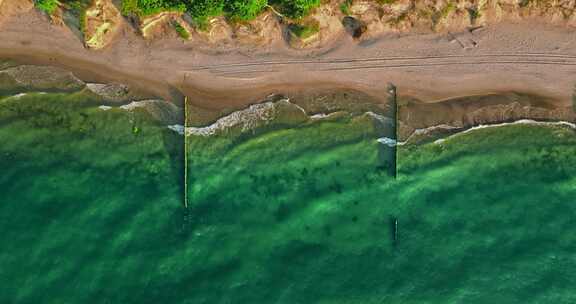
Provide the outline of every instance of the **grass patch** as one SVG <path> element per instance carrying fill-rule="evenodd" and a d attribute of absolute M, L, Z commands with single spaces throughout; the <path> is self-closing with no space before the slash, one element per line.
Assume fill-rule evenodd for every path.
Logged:
<path fill-rule="evenodd" d="M 84 10 L 80 13 L 79 18 L 79 22 L 80 30 L 83 35 L 85 35 L 86 31 L 86 10 Z"/>
<path fill-rule="evenodd" d="M 163 0 L 122 0 L 121 13 L 126 16 L 137 16 L 142 17 L 156 14 L 165 11 L 174 11 L 183 12 L 186 10 L 186 6 L 183 1 Z"/>
<path fill-rule="evenodd" d="M 376 0 L 376 2 L 382 5 L 388 5 L 393 4 L 398 1 L 396 0 Z"/>
<path fill-rule="evenodd" d="M 224 7 L 224 11 L 228 18 L 234 21 L 247 21 L 255 19 L 264 10 L 268 3 L 268 0 L 235 0 L 233 1 L 226 1 Z"/>
<path fill-rule="evenodd" d="M 432 20 L 433 28 L 434 30 L 438 24 L 441 20 L 446 18 L 449 14 L 455 10 L 456 10 L 456 6 L 453 2 L 449 2 L 439 10 L 435 10 L 432 14 L 431 16 Z"/>
<path fill-rule="evenodd" d="M 388 23 L 394 26 L 396 26 L 400 24 L 401 22 L 405 21 L 408 17 L 408 11 L 404 11 L 398 16 L 389 20 Z"/>
<path fill-rule="evenodd" d="M 352 6 L 353 1 L 351 0 L 345 0 L 344 2 L 340 4 L 340 11 L 345 15 L 349 15 L 351 14 L 350 9 L 351 4 Z"/>
<path fill-rule="evenodd" d="M 184 28 L 178 21 L 174 20 L 171 23 L 174 28 L 178 34 L 182 39 L 189 40 L 190 38 L 190 34 L 187 29 Z"/>
<path fill-rule="evenodd" d="M 50 15 L 52 15 L 56 9 L 60 4 L 61 3 L 57 0 L 35 0 L 34 4 L 37 8 L 46 13 Z"/>
<path fill-rule="evenodd" d="M 295 19 L 299 19 L 309 14 L 316 7 L 320 6 L 321 2 L 320 0 L 270 0 L 269 4 L 273 5 L 274 7 L 284 15 L 289 18 Z"/>
<path fill-rule="evenodd" d="M 319 32 L 320 29 L 318 21 L 314 20 L 315 21 L 309 21 L 302 24 L 290 24 L 289 27 L 290 32 L 295 36 L 303 40 L 304 40 L 314 35 Z"/>
<path fill-rule="evenodd" d="M 523 0 L 518 3 L 519 7 L 526 7 L 530 4 L 531 4 L 532 1 L 528 0 Z"/>
<path fill-rule="evenodd" d="M 444 18 L 446 17 L 452 12 L 456 9 L 456 4 L 453 2 L 448 2 L 440 11 L 440 18 Z"/>
<path fill-rule="evenodd" d="M 472 23 L 473 25 L 480 16 L 480 13 L 478 8 L 474 7 L 472 8 L 468 8 L 467 11 L 469 15 L 471 25 Z"/>

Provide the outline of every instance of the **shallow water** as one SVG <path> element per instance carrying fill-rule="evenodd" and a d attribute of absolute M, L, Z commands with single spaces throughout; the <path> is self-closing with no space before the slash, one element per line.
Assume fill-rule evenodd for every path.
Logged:
<path fill-rule="evenodd" d="M 574 303 L 576 237 L 571 230 L 575 223 L 573 198 L 576 193 L 576 132 L 567 126 L 516 125 L 477 130 L 436 143 L 398 147 L 398 177 L 390 175 L 389 148 L 376 140 L 382 135 L 369 116 L 344 117 L 273 129 L 247 137 L 189 136 L 188 209 L 183 208 L 183 136 L 152 121 L 143 111 L 101 110 L 96 102 L 80 95 L 35 94 L 0 100 L 0 229 L 5 247 L 0 253 L 0 303 L 462 303 Z M 392 220 L 398 220 L 398 241 L 393 241 Z"/>

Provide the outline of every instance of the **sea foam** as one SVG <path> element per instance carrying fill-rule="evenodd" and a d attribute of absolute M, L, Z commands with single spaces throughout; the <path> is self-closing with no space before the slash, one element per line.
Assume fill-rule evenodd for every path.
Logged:
<path fill-rule="evenodd" d="M 212 124 L 204 127 L 192 127 L 186 128 L 186 135 L 194 135 L 206 137 L 229 131 L 227 130 L 238 129 L 241 133 L 251 131 L 263 126 L 270 124 L 273 120 L 277 118 L 281 110 L 280 106 L 289 106 L 306 115 L 306 112 L 300 106 L 290 103 L 289 99 L 284 99 L 274 102 L 268 102 L 251 105 L 245 109 L 233 112 L 219 119 Z"/>
<path fill-rule="evenodd" d="M 176 132 L 181 135 L 184 135 L 185 133 L 185 127 L 182 125 L 168 125 L 167 128 Z"/>
<path fill-rule="evenodd" d="M 571 122 L 563 121 L 551 122 L 539 121 L 527 119 L 523 119 L 517 121 L 504 123 L 483 125 L 479 125 L 465 130 L 442 139 L 439 139 L 434 142 L 436 144 L 440 144 L 446 140 L 458 136 L 481 129 L 501 127 L 505 126 L 522 124 L 529 125 L 552 126 L 564 126 L 568 127 L 572 129 L 576 129 L 576 124 Z"/>

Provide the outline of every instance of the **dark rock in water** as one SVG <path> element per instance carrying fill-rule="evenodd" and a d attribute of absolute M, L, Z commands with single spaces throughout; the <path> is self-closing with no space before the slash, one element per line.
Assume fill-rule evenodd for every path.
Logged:
<path fill-rule="evenodd" d="M 354 38 L 360 38 L 367 28 L 365 24 L 361 21 L 353 17 L 349 16 L 345 16 L 342 20 L 342 23 L 346 31 Z"/>
<path fill-rule="evenodd" d="M 71 92 L 80 90 L 85 87 L 85 83 L 79 79 L 70 72 L 56 67 L 44 66 L 20 65 L 22 66 L 11 67 L 0 71 L 0 92 L 8 92 L 13 93 L 29 91 L 64 92 Z"/>

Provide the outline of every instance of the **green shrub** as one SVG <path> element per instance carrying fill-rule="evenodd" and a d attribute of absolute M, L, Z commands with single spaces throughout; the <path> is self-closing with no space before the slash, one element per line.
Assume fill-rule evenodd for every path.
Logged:
<path fill-rule="evenodd" d="M 319 32 L 319 23 L 314 21 L 313 21 L 302 24 L 293 24 L 289 25 L 289 29 L 292 34 L 301 39 L 306 39 L 310 37 Z"/>
<path fill-rule="evenodd" d="M 122 15 L 128 15 L 145 16 L 168 10 L 185 11 L 189 13 L 197 26 L 204 26 L 210 17 L 225 15 L 232 20 L 247 21 L 256 18 L 269 4 L 274 6 L 285 16 L 296 19 L 301 18 L 309 14 L 312 9 L 319 6 L 321 0 L 122 0 Z M 57 1 L 55 0 L 37 0 L 40 1 Z M 351 0 L 346 0 L 346 3 L 351 3 Z"/>
<path fill-rule="evenodd" d="M 456 10 L 456 4 L 452 2 L 448 2 L 440 11 L 440 18 L 444 18 L 448 16 L 451 12 Z"/>
<path fill-rule="evenodd" d="M 196 23 L 196 25 L 201 28 L 205 27 L 208 18 L 216 16 L 222 15 L 224 11 L 224 0 L 183 0 L 182 2 L 185 4 L 186 10 L 191 16 Z"/>
<path fill-rule="evenodd" d="M 351 4 L 352 6 L 352 0 L 346 0 L 340 4 L 340 8 L 341 12 L 345 15 L 349 15 L 351 14 L 350 9 Z"/>
<path fill-rule="evenodd" d="M 389 5 L 394 3 L 398 0 L 377 0 L 375 1 L 382 5 Z"/>
<path fill-rule="evenodd" d="M 475 8 L 468 8 L 467 11 L 469 15 L 470 23 L 473 24 L 474 24 L 479 17 L 480 17 L 480 13 L 478 9 L 478 8 L 473 7 Z"/>
<path fill-rule="evenodd" d="M 172 20 L 172 25 L 180 37 L 186 40 L 190 39 L 190 34 L 179 22 L 174 20 L 173 22 Z"/>
<path fill-rule="evenodd" d="M 183 12 L 186 8 L 185 4 L 180 0 L 123 0 L 121 10 L 123 15 L 130 15 L 145 16 L 155 14 L 164 11 L 181 11 Z"/>
<path fill-rule="evenodd" d="M 131 15 L 138 15 L 139 10 L 138 7 L 138 1 L 136 0 L 123 0 L 122 2 L 121 9 L 121 13 L 126 16 Z"/>
<path fill-rule="evenodd" d="M 251 20 L 257 17 L 264 9 L 267 6 L 268 2 L 267 0 L 229 0 L 225 2 L 224 9 L 226 13 L 230 18 L 244 21 Z"/>
<path fill-rule="evenodd" d="M 311 10 L 319 6 L 320 4 L 320 0 L 270 0 L 270 4 L 271 4 L 277 7 L 281 13 L 290 18 L 298 19 L 303 17 L 309 14 Z"/>
<path fill-rule="evenodd" d="M 84 10 L 91 5 L 93 1 L 91 0 L 59 0 L 60 4 L 65 8 L 71 11 L 75 14 L 79 14 L 83 10 Z"/>
<path fill-rule="evenodd" d="M 122 6 L 121 10 L 123 15 L 145 16 L 168 10 L 185 11 L 190 14 L 196 26 L 201 28 L 205 27 L 209 18 L 224 15 L 233 21 L 248 21 L 257 17 L 269 4 L 274 5 L 277 10 L 287 17 L 295 19 L 301 18 L 309 14 L 311 10 L 320 5 L 320 0 L 122 0 Z M 37 0 L 40 1 L 57 1 L 55 0 Z M 352 0 L 344 0 L 349 4 Z"/>
<path fill-rule="evenodd" d="M 50 15 L 53 14 L 56 9 L 60 3 L 58 0 L 35 0 L 35 4 L 37 8 L 45 12 Z"/>
<path fill-rule="evenodd" d="M 522 0 L 518 2 L 518 4 L 520 7 L 524 7 L 528 6 L 531 2 L 534 2 L 530 0 Z"/>

